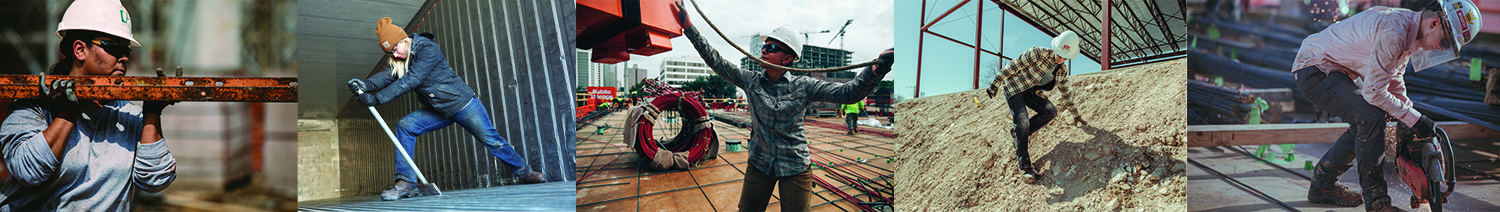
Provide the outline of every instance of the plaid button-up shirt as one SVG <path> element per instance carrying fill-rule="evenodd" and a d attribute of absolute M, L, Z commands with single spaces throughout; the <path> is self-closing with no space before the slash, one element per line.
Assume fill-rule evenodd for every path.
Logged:
<path fill-rule="evenodd" d="M 804 112 L 814 102 L 829 102 L 843 104 L 859 102 L 874 90 L 884 76 L 867 67 L 858 73 L 854 79 L 845 83 L 838 83 L 823 81 L 803 76 L 797 76 L 786 73 L 780 77 L 772 79 L 764 72 L 755 72 L 744 70 L 725 60 L 700 35 L 696 29 L 691 27 L 683 31 L 705 62 L 716 74 L 745 91 L 752 118 L 752 129 L 747 144 L 749 151 L 748 164 L 767 174 L 778 177 L 790 176 L 808 171 L 810 164 L 808 143 L 804 134 Z"/>
<path fill-rule="evenodd" d="M 1032 47 L 1023 53 L 1007 66 L 1002 69 L 987 90 L 988 95 L 995 97 L 1008 98 L 1034 87 L 1045 85 L 1055 81 L 1055 87 L 1060 93 L 1061 107 L 1073 111 L 1076 115 L 1076 109 L 1072 108 L 1071 93 L 1066 85 L 1067 78 L 1071 70 L 1065 65 L 1053 62 L 1057 56 L 1051 49 L 1043 47 Z"/>

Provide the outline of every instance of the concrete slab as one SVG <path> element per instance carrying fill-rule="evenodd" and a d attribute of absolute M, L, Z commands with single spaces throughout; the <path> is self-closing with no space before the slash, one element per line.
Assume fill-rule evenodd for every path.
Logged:
<path fill-rule="evenodd" d="M 626 114 L 622 111 L 607 116 L 588 126 L 579 127 L 577 151 L 579 176 L 585 176 L 578 185 L 577 211 L 739 211 L 739 199 L 749 152 L 730 152 L 721 150 L 718 159 L 707 161 L 689 170 L 658 172 L 644 168 L 639 162 L 640 158 L 630 149 L 626 149 L 622 132 Z M 858 174 L 873 178 L 894 174 L 894 165 L 886 163 L 886 159 L 894 155 L 893 138 L 880 135 L 890 130 L 864 126 L 860 127 L 863 133 L 854 135 L 845 135 L 841 124 L 837 126 L 822 126 L 827 124 L 810 124 L 804 127 L 815 160 L 839 161 L 860 159 L 869 161 L 862 167 L 843 165 L 849 172 L 838 172 L 845 175 Z M 814 190 L 813 211 L 854 211 L 858 208 L 820 186 Z M 747 141 L 750 133 L 749 129 L 735 127 L 719 120 L 715 125 L 722 141 L 733 140 Z M 871 201 L 872 196 L 834 179 L 830 173 L 816 169 L 813 174 L 864 201 Z M 676 130 L 660 126 L 652 132 L 658 136 L 676 132 Z M 770 200 L 768 211 L 780 210 L 779 196 Z M 830 123 L 843 123 L 840 118 L 808 118 L 817 121 Z M 728 113 L 723 115 L 738 118 L 747 118 L 747 113 Z M 596 134 L 596 129 L 609 124 L 604 134 Z"/>
<path fill-rule="evenodd" d="M 1189 158 L 1248 185 L 1249 188 L 1234 186 L 1222 177 L 1216 176 L 1199 167 L 1189 165 L 1188 176 L 1188 211 L 1284 211 L 1280 205 L 1252 194 L 1252 189 L 1266 194 L 1272 198 L 1304 211 L 1363 211 L 1363 207 L 1344 207 L 1327 204 L 1313 204 L 1306 201 L 1306 194 L 1310 181 L 1303 176 L 1312 177 L 1313 173 L 1303 168 L 1307 161 L 1316 162 L 1333 146 L 1332 142 L 1317 144 L 1299 144 L 1293 149 L 1294 163 L 1286 165 L 1275 165 L 1262 163 L 1231 148 L 1239 148 L 1247 152 L 1254 152 L 1258 146 L 1198 147 L 1188 149 Z M 1469 171 L 1460 171 L 1460 180 L 1449 203 L 1443 206 L 1446 211 L 1500 211 L 1500 180 Z M 1491 174 L 1500 173 L 1500 164 L 1495 163 L 1492 155 L 1500 138 L 1454 140 L 1455 146 L 1462 146 L 1455 153 L 1459 165 L 1476 169 Z M 1385 176 L 1393 205 L 1407 210 L 1430 211 L 1425 204 L 1413 210 L 1409 202 L 1411 192 L 1407 186 L 1397 178 L 1393 166 L 1387 166 Z M 1341 184 L 1357 190 L 1358 180 L 1354 169 L 1339 177 Z M 1275 166 L 1286 167 L 1292 171 L 1281 170 Z"/>

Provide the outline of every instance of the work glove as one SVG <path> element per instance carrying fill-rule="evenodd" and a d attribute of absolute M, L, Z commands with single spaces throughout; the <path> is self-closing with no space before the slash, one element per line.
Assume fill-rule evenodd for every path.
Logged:
<path fill-rule="evenodd" d="M 684 1 L 679 0 L 674 4 L 676 11 L 676 16 L 680 27 L 684 30 L 688 29 L 693 23 L 690 21 L 688 12 L 685 8 Z"/>
<path fill-rule="evenodd" d="M 367 106 L 374 106 L 379 105 L 379 101 L 376 97 L 369 93 L 364 93 L 360 94 L 357 94 L 356 98 L 362 105 Z"/>
<path fill-rule="evenodd" d="M 883 52 L 878 56 L 879 62 L 871 68 L 878 74 L 884 75 L 891 71 L 891 66 L 894 62 L 894 48 L 889 48 Z"/>
<path fill-rule="evenodd" d="M 168 106 L 176 104 L 181 101 L 145 101 L 143 107 L 143 114 L 152 114 L 161 115 L 164 108 Z M 164 73 L 158 70 L 157 73 L 159 77 L 167 77 Z M 180 76 L 181 71 L 179 66 L 178 71 L 178 76 Z"/>
<path fill-rule="evenodd" d="M 75 80 L 53 80 L 51 84 L 41 86 L 44 95 L 42 100 L 44 105 L 48 110 L 53 112 L 54 117 L 60 118 L 71 121 L 76 119 L 81 116 L 81 111 L 74 90 Z M 43 76 L 43 81 L 45 81 L 45 76 Z"/>
<path fill-rule="evenodd" d="M 370 92 L 368 82 L 355 78 L 357 79 L 352 79 L 347 82 L 349 88 L 351 92 L 356 94 L 361 93 L 366 93 Z"/>
<path fill-rule="evenodd" d="M 1427 139 L 1433 137 L 1436 133 L 1436 129 L 1435 122 L 1431 120 L 1431 119 L 1424 115 L 1412 126 L 1414 134 L 1415 134 L 1416 140 L 1422 140 Z"/>

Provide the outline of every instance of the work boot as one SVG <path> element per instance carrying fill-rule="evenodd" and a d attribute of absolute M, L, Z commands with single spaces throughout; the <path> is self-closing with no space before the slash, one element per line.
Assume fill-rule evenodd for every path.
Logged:
<path fill-rule="evenodd" d="M 1403 212 L 1407 211 L 1389 204 L 1386 204 L 1382 206 L 1371 211 L 1380 212 Z"/>
<path fill-rule="evenodd" d="M 1022 178 L 1026 183 L 1030 184 L 1034 183 L 1038 181 L 1042 178 L 1042 175 L 1038 174 L 1028 158 L 1023 158 L 1022 161 L 1021 170 L 1023 171 Z"/>
<path fill-rule="evenodd" d="M 420 195 L 420 193 L 413 183 L 408 182 L 404 180 L 397 180 L 395 187 L 389 190 L 384 191 L 381 195 L 381 199 L 385 201 L 399 200 L 399 199 L 418 196 Z"/>
<path fill-rule="evenodd" d="M 1362 197 L 1359 192 L 1353 191 L 1342 185 L 1335 184 L 1333 189 L 1320 189 L 1313 186 L 1309 189 L 1308 200 L 1312 203 L 1334 204 L 1336 205 L 1348 207 L 1355 207 L 1362 203 Z"/>
<path fill-rule="evenodd" d="M 541 183 L 545 182 L 544 175 L 541 173 L 533 171 L 529 173 L 520 180 L 521 185 L 522 184 L 530 184 Z"/>

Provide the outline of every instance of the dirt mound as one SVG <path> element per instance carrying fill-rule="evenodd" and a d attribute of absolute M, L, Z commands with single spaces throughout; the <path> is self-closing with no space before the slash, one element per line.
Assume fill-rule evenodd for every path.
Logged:
<path fill-rule="evenodd" d="M 1068 85 L 1087 125 L 1072 121 L 1077 114 L 1060 109 L 1058 117 L 1032 137 L 1029 147 L 1034 163 L 1045 177 L 1035 184 L 1024 184 L 1015 158 L 1011 114 L 1003 98 L 989 98 L 982 89 L 909 100 L 898 105 L 897 124 L 897 196 L 903 197 L 897 205 L 898 211 L 1093 211 L 1110 210 L 1185 211 L 1185 153 L 1186 60 L 1169 61 L 1070 77 Z M 1056 103 L 1056 96 L 1048 96 Z"/>

